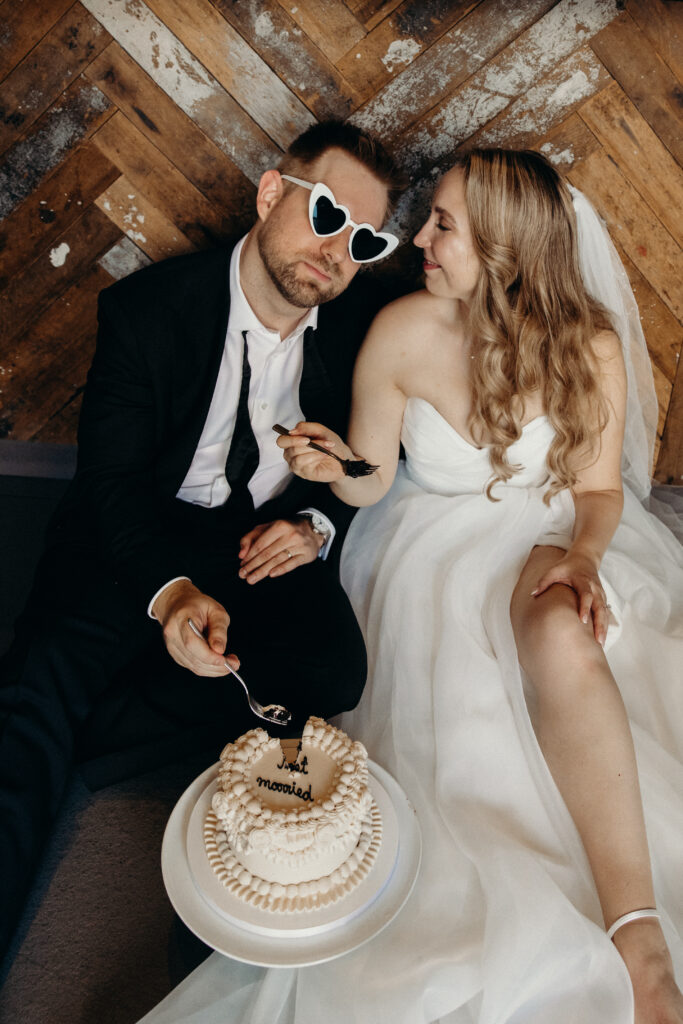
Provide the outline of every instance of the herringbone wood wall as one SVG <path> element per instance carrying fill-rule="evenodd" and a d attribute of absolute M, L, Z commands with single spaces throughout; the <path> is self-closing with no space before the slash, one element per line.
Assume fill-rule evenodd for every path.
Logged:
<path fill-rule="evenodd" d="M 412 184 L 393 221 L 407 241 L 415 229 L 435 178 L 459 148 L 472 142 L 539 148 L 591 198 L 610 227 L 636 291 L 653 364 L 661 417 L 657 479 L 682 482 L 683 369 L 676 374 L 682 339 L 681 242 L 683 231 L 681 96 L 683 3 L 662 0 L 144 0 L 0 0 L 0 437 L 73 442 L 81 395 L 95 340 L 96 295 L 101 288 L 147 262 L 218 243 L 251 223 L 255 184 L 294 136 L 315 120 L 336 115 L 375 131 L 408 167 Z M 395 266 L 408 267 L 409 246 L 403 247 Z"/>

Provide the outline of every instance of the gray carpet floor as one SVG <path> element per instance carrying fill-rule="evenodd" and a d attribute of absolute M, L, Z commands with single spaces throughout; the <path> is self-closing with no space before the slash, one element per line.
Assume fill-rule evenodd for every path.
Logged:
<path fill-rule="evenodd" d="M 0 995 L 0 1024 L 134 1024 L 211 952 L 191 935 L 176 917 L 165 893 L 160 868 L 161 844 L 166 821 L 180 793 L 208 765 L 205 758 L 197 757 L 91 794 L 76 775 L 69 790 L 41 870 L 7 960 L 11 962 Z"/>

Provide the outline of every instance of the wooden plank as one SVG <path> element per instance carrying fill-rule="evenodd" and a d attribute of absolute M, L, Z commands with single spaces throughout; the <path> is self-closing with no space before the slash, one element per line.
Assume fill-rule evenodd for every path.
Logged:
<path fill-rule="evenodd" d="M 547 157 L 560 173 L 566 174 L 574 164 L 586 158 L 599 147 L 599 142 L 588 128 L 579 115 L 575 113 L 550 131 L 538 144 L 536 148 Z"/>
<path fill-rule="evenodd" d="M 612 76 L 617 80 L 626 94 L 678 162 L 683 164 L 683 134 L 681 130 L 680 111 L 681 87 L 675 76 L 634 22 L 628 13 L 624 13 L 592 40 L 591 45 Z"/>
<path fill-rule="evenodd" d="M 661 371 L 656 364 L 652 365 L 654 385 L 658 406 L 658 419 L 656 431 L 656 436 L 657 440 L 661 440 L 666 426 L 666 421 L 672 393 L 672 383 Z M 653 460 L 656 465 L 659 446 Z"/>
<path fill-rule="evenodd" d="M 683 485 L 683 446 L 680 441 L 683 436 L 683 358 L 679 363 L 675 382 L 672 390 L 668 413 L 657 462 L 655 477 L 660 482 L 679 486 Z"/>
<path fill-rule="evenodd" d="M 80 76 L 60 98 L 30 129 L 28 134 L 13 145 L 7 152 L 0 167 L 0 222 L 9 215 L 53 171 L 59 166 L 77 144 L 88 138 L 112 113 L 111 105 L 102 92 Z"/>
<path fill-rule="evenodd" d="M 344 0 L 346 6 L 367 31 L 371 31 L 377 24 L 391 13 L 400 4 L 402 0 Z"/>
<path fill-rule="evenodd" d="M 36 433 L 32 435 L 31 440 L 38 442 L 56 444 L 75 444 L 77 439 L 77 432 L 83 394 L 80 388 L 75 395 L 53 415 L 46 422 Z"/>
<path fill-rule="evenodd" d="M 366 31 L 343 2 L 338 0 L 279 0 L 280 4 L 291 16 L 299 27 L 334 64 L 366 35 Z"/>
<path fill-rule="evenodd" d="M 600 149 L 572 169 L 568 176 L 573 184 L 585 191 L 607 224 L 613 237 L 677 318 L 683 320 L 683 297 L 680 290 L 680 282 L 683 275 L 683 259 L 680 249 L 634 188 L 604 151 Z"/>
<path fill-rule="evenodd" d="M 79 147 L 17 208 L 0 225 L 0 290 L 6 286 L 10 277 L 52 244 L 69 226 L 82 216 L 84 210 L 121 172 L 89 142 Z"/>
<path fill-rule="evenodd" d="M 132 240 L 125 236 L 99 258 L 98 263 L 114 280 L 119 280 L 148 265 L 152 262 Z"/>
<path fill-rule="evenodd" d="M 107 249 L 120 234 L 120 230 L 94 206 L 90 206 L 79 220 L 73 224 L 56 240 L 57 244 L 48 252 L 41 253 L 37 259 L 13 278 L 8 286 L 0 296 L 0 358 L 5 359 L 10 343 L 47 307 Z"/>
<path fill-rule="evenodd" d="M 266 134 L 152 11 L 142 3 L 113 4 L 106 0 L 82 0 L 84 5 L 122 47 L 150 76 L 157 84 L 253 182 L 257 182 L 263 172 L 277 163 L 281 154 L 279 149 Z"/>
<path fill-rule="evenodd" d="M 373 96 L 377 90 L 404 71 L 416 58 L 477 6 L 477 0 L 405 0 L 398 9 L 379 23 L 368 35 L 351 49 L 336 65 L 364 101 Z"/>
<path fill-rule="evenodd" d="M 9 347 L 3 358 L 3 365 L 12 371 L 12 389 L 4 388 L 3 399 L 6 409 L 9 402 L 19 407 L 32 378 L 48 367 L 53 374 L 58 374 L 64 353 L 71 347 L 78 347 L 83 337 L 95 337 L 97 321 L 97 298 L 100 291 L 113 282 L 104 270 L 96 266 L 85 271 L 58 297 L 48 306 L 26 331 L 16 338 L 13 345 Z"/>
<path fill-rule="evenodd" d="M 280 148 L 286 149 L 292 140 L 316 121 L 310 112 L 286 85 L 222 16 L 208 0 L 147 0 L 147 6 L 163 19 L 163 23 L 192 53 L 200 54 L 202 64 Z"/>
<path fill-rule="evenodd" d="M 455 149 L 500 114 L 511 102 L 524 94 L 616 16 L 616 0 L 562 0 L 514 41 L 418 123 L 402 135 L 398 146 L 404 153 L 410 170 L 414 173 L 447 160 Z"/>
<path fill-rule="evenodd" d="M 110 187 L 97 198 L 96 205 L 109 219 L 153 261 L 196 250 L 194 244 L 150 202 L 144 195 L 137 192 L 132 184 L 125 176 L 121 175 Z"/>
<path fill-rule="evenodd" d="M 391 141 L 439 103 L 532 25 L 553 6 L 555 0 L 529 0 L 521 5 L 515 0 L 483 0 L 476 9 L 432 46 L 411 65 L 379 91 L 351 120 L 356 124 L 376 134 L 386 142 Z"/>
<path fill-rule="evenodd" d="M 287 11 L 275 0 L 216 0 L 216 6 L 222 15 L 283 80 L 287 86 L 320 120 L 332 118 L 345 119 L 359 105 L 360 99 L 332 62 L 302 31 Z"/>
<path fill-rule="evenodd" d="M 626 5 L 627 11 L 647 38 L 652 46 L 666 63 L 679 81 L 683 81 L 683 5 L 679 2 L 662 2 L 662 0 L 627 0 Z"/>
<path fill-rule="evenodd" d="M 589 98 L 604 88 L 613 80 L 588 45 L 574 53 L 537 84 L 531 87 L 481 130 L 467 140 L 466 146 L 506 146 L 516 148 L 531 148 L 556 125 L 563 121 Z"/>
<path fill-rule="evenodd" d="M 72 4 L 74 0 L 42 0 L 38 3 L 27 3 L 23 0 L 5 0 L 2 6 L 0 30 L 0 81 L 4 78 L 26 55 L 52 27 Z"/>
<path fill-rule="evenodd" d="M 102 288 L 111 283 L 111 278 L 102 268 L 95 266 L 83 275 L 47 309 L 25 334 L 19 337 L 5 362 L 13 371 L 10 380 L 3 388 L 1 414 L 10 438 L 28 441 L 82 391 L 94 352 L 97 328 L 97 297 Z"/>
<path fill-rule="evenodd" d="M 635 266 L 623 250 L 617 247 L 620 257 L 625 268 L 638 305 L 641 322 L 652 362 L 662 373 L 671 385 L 675 377 L 683 338 L 683 328 L 649 283 Z"/>
<path fill-rule="evenodd" d="M 219 208 L 236 233 L 249 224 L 254 204 L 256 189 L 242 172 L 152 80 L 117 43 L 113 42 L 89 67 L 86 74 L 125 114 L 128 119 L 174 164 L 181 169 L 184 175 L 212 203 Z"/>
<path fill-rule="evenodd" d="M 51 30 L 13 70 L 0 87 L 0 152 L 4 151 L 59 96 L 70 83 L 107 44 L 109 36 L 79 3 L 75 3 Z"/>
<path fill-rule="evenodd" d="M 129 179 L 136 193 L 140 193 L 159 209 L 199 248 L 216 245 L 231 233 L 231 223 L 186 179 L 182 173 L 127 120 L 119 110 L 94 137 L 94 143 Z"/>
<path fill-rule="evenodd" d="M 611 86 L 586 104 L 581 111 L 581 117 L 600 141 L 608 154 L 645 200 L 679 245 L 683 245 L 683 173 L 671 155 L 633 105 L 615 81 Z"/>

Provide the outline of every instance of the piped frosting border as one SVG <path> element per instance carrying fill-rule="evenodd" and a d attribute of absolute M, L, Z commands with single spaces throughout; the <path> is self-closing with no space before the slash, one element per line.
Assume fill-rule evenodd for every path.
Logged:
<path fill-rule="evenodd" d="M 221 830 L 214 811 L 208 811 L 204 828 L 204 839 L 208 858 L 218 878 L 230 893 L 252 905 L 266 911 L 284 913 L 309 912 L 333 904 L 351 892 L 368 874 L 375 862 L 382 841 L 382 818 L 376 803 L 372 801 L 370 808 L 363 819 L 358 843 L 349 858 L 328 876 L 315 880 L 285 885 L 266 881 L 252 874 L 240 864 L 231 849 L 225 832 Z"/>

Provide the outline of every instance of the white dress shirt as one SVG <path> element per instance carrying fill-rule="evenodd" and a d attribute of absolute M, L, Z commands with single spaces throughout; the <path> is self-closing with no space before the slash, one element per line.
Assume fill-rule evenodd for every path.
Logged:
<path fill-rule="evenodd" d="M 317 327 L 318 307 L 311 308 L 286 339 L 281 339 L 279 332 L 266 328 L 259 320 L 246 299 L 240 281 L 240 258 L 245 238 L 241 238 L 232 253 L 229 272 L 230 310 L 225 344 L 210 409 L 190 466 L 176 497 L 208 508 L 224 504 L 231 491 L 225 475 L 225 467 L 235 425 L 242 377 L 243 331 L 247 332 L 248 355 L 251 372 L 248 401 L 250 419 L 259 450 L 259 464 L 248 485 L 256 508 L 282 492 L 291 478 L 291 473 L 276 442 L 277 437 L 272 428 L 275 423 L 291 426 L 304 418 L 299 402 L 299 388 L 303 364 L 303 338 L 306 327 Z M 326 557 L 335 534 L 333 523 L 323 516 L 332 533 L 320 550 L 320 557 Z M 148 613 L 161 592 L 174 581 L 188 577 L 178 577 L 165 583 L 149 602 Z"/>
<path fill-rule="evenodd" d="M 243 339 L 242 332 L 246 331 L 251 372 L 248 406 L 252 428 L 259 448 L 259 466 L 248 484 L 256 508 L 285 489 L 291 475 L 272 428 L 275 423 L 293 425 L 303 418 L 298 395 L 303 363 L 303 337 L 306 327 L 317 327 L 318 307 L 311 308 L 284 341 L 278 332 L 263 326 L 249 305 L 240 283 L 239 264 L 244 237 L 234 249 L 230 264 L 230 309 L 226 340 L 210 409 L 193 460 L 176 497 L 207 507 L 224 504 L 231 491 L 225 475 L 225 466 L 234 430 L 242 376 Z"/>

